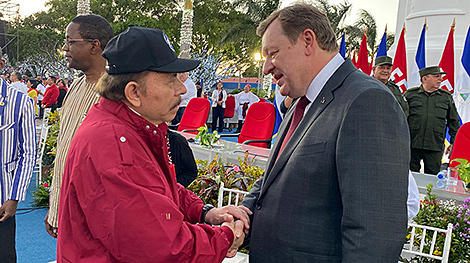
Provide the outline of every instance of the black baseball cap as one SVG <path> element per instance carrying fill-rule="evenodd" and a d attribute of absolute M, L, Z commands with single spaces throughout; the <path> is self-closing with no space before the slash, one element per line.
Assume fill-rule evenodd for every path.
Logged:
<path fill-rule="evenodd" d="M 159 29 L 135 26 L 131 25 L 128 29 L 110 40 L 101 55 L 108 60 L 108 65 L 106 68 L 107 74 L 114 75 L 136 73 L 147 71 L 151 71 L 167 73 L 178 73 L 191 71 L 199 65 L 200 61 L 189 59 L 178 58 L 173 47 L 170 42 L 167 36 L 163 31 Z"/>

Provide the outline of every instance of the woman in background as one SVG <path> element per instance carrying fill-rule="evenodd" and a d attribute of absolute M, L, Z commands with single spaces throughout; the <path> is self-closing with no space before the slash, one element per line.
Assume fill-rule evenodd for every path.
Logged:
<path fill-rule="evenodd" d="M 35 112 L 36 118 L 38 115 L 38 94 L 37 87 L 39 83 L 37 80 L 32 79 L 28 79 L 27 83 L 28 91 L 28 96 L 32 98 L 34 102 L 35 108 Z"/>

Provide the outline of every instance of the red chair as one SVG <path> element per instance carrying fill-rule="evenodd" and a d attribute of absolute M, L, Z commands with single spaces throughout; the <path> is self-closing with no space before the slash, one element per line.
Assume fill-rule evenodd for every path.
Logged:
<path fill-rule="evenodd" d="M 235 108 L 235 98 L 232 96 L 229 97 L 228 96 L 225 102 L 226 106 L 224 112 L 224 117 L 225 129 L 227 129 L 231 132 L 231 128 L 229 126 L 229 119 L 233 117 L 234 116 Z"/>
<path fill-rule="evenodd" d="M 451 161 L 457 158 L 465 159 L 470 161 L 470 122 L 467 122 L 460 127 L 458 131 L 454 142 L 450 159 L 449 167 L 455 167 L 455 166 L 460 164 L 460 163 L 456 161 L 453 162 Z M 457 174 L 452 173 L 452 177 L 457 177 Z"/>
<path fill-rule="evenodd" d="M 207 120 L 209 113 L 210 107 L 210 103 L 207 99 L 201 98 L 192 98 L 189 102 L 184 112 L 181 120 L 177 129 L 177 131 L 190 132 L 188 133 L 197 134 L 197 128 L 204 126 Z"/>
<path fill-rule="evenodd" d="M 269 103 L 263 102 L 259 102 L 251 105 L 248 110 L 243 127 L 239 134 L 221 134 L 220 137 L 238 137 L 238 143 L 249 144 L 255 146 L 266 148 L 270 148 L 271 144 L 271 139 L 274 127 L 275 121 L 275 110 L 274 105 Z"/>

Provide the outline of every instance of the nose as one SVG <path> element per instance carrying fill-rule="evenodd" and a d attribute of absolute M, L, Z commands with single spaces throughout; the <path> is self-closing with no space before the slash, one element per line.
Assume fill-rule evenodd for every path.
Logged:
<path fill-rule="evenodd" d="M 63 52 L 64 51 L 68 51 L 68 46 L 65 42 L 62 47 Z"/>
<path fill-rule="evenodd" d="M 187 91 L 187 90 L 184 84 L 183 84 L 178 78 L 176 82 L 175 80 L 176 85 L 175 83 L 175 94 L 178 96 L 186 93 Z"/>
<path fill-rule="evenodd" d="M 263 70 L 263 74 L 266 75 L 270 74 L 271 70 L 275 67 L 274 66 L 272 62 L 271 58 L 267 58 L 265 62 L 264 61 Z"/>

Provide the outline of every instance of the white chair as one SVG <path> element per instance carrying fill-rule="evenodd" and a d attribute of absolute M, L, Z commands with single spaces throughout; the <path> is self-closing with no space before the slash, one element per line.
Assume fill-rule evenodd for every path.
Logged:
<path fill-rule="evenodd" d="M 41 130 L 41 132 L 39 138 L 37 150 L 37 155 L 36 164 L 34 168 L 33 172 L 37 172 L 36 181 L 36 185 L 39 185 L 43 178 L 42 177 L 42 160 L 44 153 L 47 138 L 49 129 L 49 126 L 45 125 Z"/>
<path fill-rule="evenodd" d="M 221 182 L 220 185 L 218 197 L 218 202 L 217 207 L 221 207 L 224 206 L 224 201 L 223 203 L 224 197 L 224 192 L 228 192 L 228 203 L 225 205 L 231 205 L 233 200 L 233 205 L 237 206 L 241 200 L 248 192 L 240 190 L 235 189 L 225 188 L 223 182 Z"/>
<path fill-rule="evenodd" d="M 402 251 L 402 257 L 407 257 L 416 255 L 419 256 L 439 260 L 443 263 L 448 263 L 448 259 L 450 250 L 452 234 L 452 230 L 453 226 L 451 223 L 448 224 L 447 229 L 443 229 L 411 223 L 407 225 L 412 228 L 411 233 L 410 239 L 406 242 Z M 445 233 L 445 239 L 444 246 L 438 250 L 443 253 L 439 256 L 433 254 L 436 249 L 436 245 L 437 235 L 440 235 L 441 233 Z M 429 253 L 423 253 L 425 246 L 429 246 Z M 419 247 L 416 245 L 414 245 L 415 240 L 419 240 Z M 421 234 L 416 233 L 416 229 L 421 229 Z M 426 235 L 427 232 L 431 232 L 433 235 Z M 432 240 L 428 240 L 432 237 Z"/>

